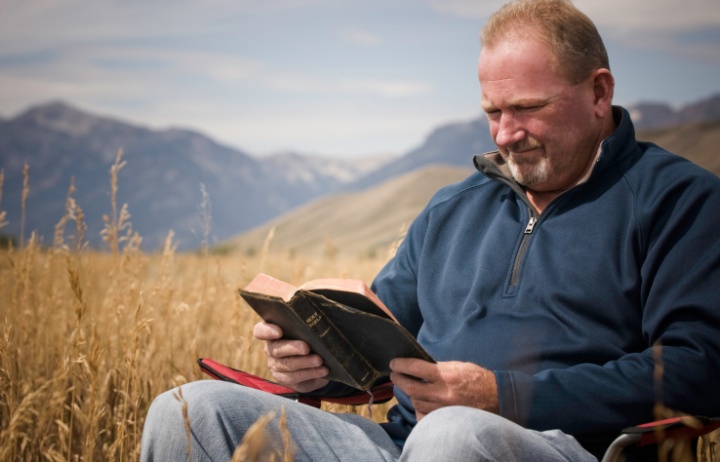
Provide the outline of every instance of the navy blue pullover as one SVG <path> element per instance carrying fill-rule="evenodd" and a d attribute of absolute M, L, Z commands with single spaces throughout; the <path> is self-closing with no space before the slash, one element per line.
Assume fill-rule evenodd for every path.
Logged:
<path fill-rule="evenodd" d="M 470 361 L 496 373 L 501 415 L 530 429 L 559 429 L 574 436 L 593 453 L 600 454 L 622 428 L 653 420 L 653 406 L 658 403 L 683 412 L 720 416 L 720 178 L 652 144 L 637 142 L 628 112 L 615 107 L 617 130 L 601 144 L 601 154 L 588 180 L 559 196 L 536 217 L 521 187 L 507 177 L 501 156 L 496 152 L 474 158 L 479 171 L 462 182 L 441 189 L 414 222 L 395 257 L 382 269 L 372 285 L 377 294 L 436 360 Z M 401 445 L 416 422 L 410 399 L 396 387 L 398 403 L 389 412 L 385 429 Z M 653 375 L 662 370 L 661 383 Z"/>

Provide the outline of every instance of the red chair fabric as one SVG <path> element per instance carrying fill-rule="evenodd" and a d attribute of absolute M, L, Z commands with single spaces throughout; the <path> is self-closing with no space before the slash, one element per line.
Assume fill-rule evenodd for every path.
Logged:
<path fill-rule="evenodd" d="M 291 399 L 319 408 L 322 402 L 328 402 L 337 404 L 350 405 L 381 404 L 393 398 L 393 382 L 386 382 L 375 386 L 366 392 L 359 390 L 353 394 L 340 397 L 319 396 L 300 393 L 290 388 L 252 374 L 232 368 L 207 358 L 199 358 L 198 363 L 202 371 L 215 379 L 231 382 Z"/>

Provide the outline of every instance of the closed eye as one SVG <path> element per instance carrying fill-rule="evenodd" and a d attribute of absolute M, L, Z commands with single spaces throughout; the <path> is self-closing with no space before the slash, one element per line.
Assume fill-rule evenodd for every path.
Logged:
<path fill-rule="evenodd" d="M 518 107 L 517 110 L 521 112 L 533 112 L 538 110 L 545 106 L 541 105 L 529 105 L 531 106 L 526 106 Z"/>
<path fill-rule="evenodd" d="M 499 117 L 501 112 L 500 110 L 495 109 L 493 110 L 486 110 L 485 112 L 488 118 L 491 119 Z"/>

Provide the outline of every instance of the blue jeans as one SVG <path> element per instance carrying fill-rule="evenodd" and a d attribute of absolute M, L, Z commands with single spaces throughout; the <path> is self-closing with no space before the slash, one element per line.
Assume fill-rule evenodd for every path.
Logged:
<path fill-rule="evenodd" d="M 273 412 L 275 417 L 266 426 L 265 450 L 283 452 L 283 432 L 279 424 L 281 409 L 286 410 L 286 427 L 291 439 L 296 461 L 322 462 L 331 461 L 597 461 L 594 457 L 583 449 L 574 438 L 559 431 L 539 432 L 525 429 L 497 415 L 466 407 L 447 407 L 432 412 L 419 422 L 408 439 L 403 450 L 396 446 L 379 424 L 356 414 L 340 414 L 324 411 L 289 400 L 230 383 L 212 380 L 194 382 L 181 386 L 191 430 L 189 450 L 193 461 L 229 461 L 246 431 L 258 418 Z M 182 403 L 175 396 L 178 390 L 171 390 L 156 398 L 148 413 L 142 439 L 141 461 L 188 461 L 188 441 Z M 261 460 L 270 459 L 270 452 L 256 458 Z"/>

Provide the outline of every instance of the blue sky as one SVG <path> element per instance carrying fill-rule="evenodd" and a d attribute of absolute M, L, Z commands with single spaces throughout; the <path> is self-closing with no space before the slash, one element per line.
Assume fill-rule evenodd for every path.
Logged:
<path fill-rule="evenodd" d="M 476 63 L 479 50 L 478 34 L 487 16 L 504 2 L 493 0 L 76 0 L 0 0 L 0 115 L 11 118 L 30 106 L 61 99 L 83 109 L 155 128 L 182 127 L 197 130 L 219 141 L 258 156 L 285 150 L 332 156 L 354 156 L 383 153 L 402 153 L 420 144 L 429 131 L 441 124 L 480 116 Z M 664 102 L 680 106 L 720 92 L 720 2 L 716 0 L 575 0 L 575 4 L 594 20 L 605 40 L 617 82 L 615 102 L 626 105 L 642 101 Z"/>

